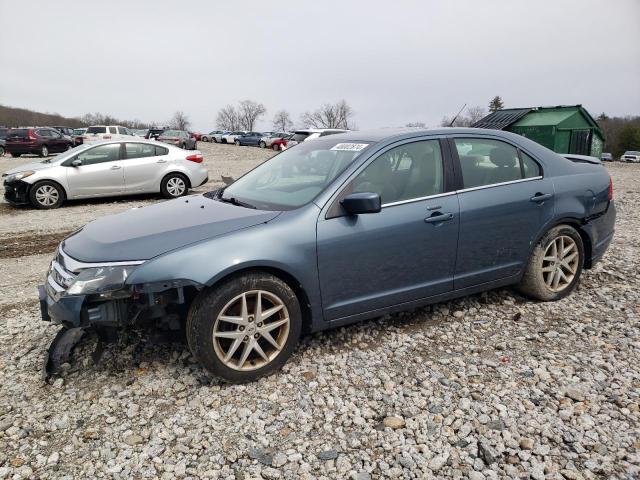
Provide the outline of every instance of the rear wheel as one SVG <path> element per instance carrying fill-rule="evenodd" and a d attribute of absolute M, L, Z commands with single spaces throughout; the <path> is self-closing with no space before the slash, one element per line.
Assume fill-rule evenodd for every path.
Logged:
<path fill-rule="evenodd" d="M 214 143 L 218 143 L 217 139 L 215 138 L 217 137 L 212 137 L 213 144 Z"/>
<path fill-rule="evenodd" d="M 12 153 L 12 157 L 16 157 L 16 158 L 21 156 L 21 153 Z"/>
<path fill-rule="evenodd" d="M 259 147 L 260 146 L 262 148 L 266 148 L 266 143 L 264 141 L 260 141 Z"/>
<path fill-rule="evenodd" d="M 166 198 L 177 198 L 184 195 L 188 192 L 188 182 L 185 176 L 181 174 L 177 173 L 173 173 L 168 175 L 162 180 L 161 185 L 161 194 Z"/>
<path fill-rule="evenodd" d="M 542 238 L 535 247 L 518 288 L 524 294 L 535 299 L 545 301 L 553 301 L 561 299 L 571 293 L 575 288 L 579 280 L 584 265 L 584 248 L 582 239 L 577 231 L 569 225 L 559 225 L 548 231 Z"/>
<path fill-rule="evenodd" d="M 273 275 L 257 272 L 232 278 L 211 290 L 202 292 L 192 305 L 188 316 L 186 328 L 187 339 L 191 352 L 206 369 L 225 380 L 238 383 L 255 380 L 280 368 L 292 354 L 300 337 L 302 318 L 298 299 L 287 284 Z"/>
<path fill-rule="evenodd" d="M 40 157 L 46 157 L 49 155 L 49 151 L 47 146 L 46 145 L 42 145 L 39 153 Z"/>
<path fill-rule="evenodd" d="M 235 143 L 236 146 L 240 146 L 241 145 L 239 140 L 236 140 Z"/>
<path fill-rule="evenodd" d="M 30 200 L 33 206 L 40 209 L 52 209 L 60 207 L 64 200 L 64 192 L 60 186 L 54 182 L 48 181 L 41 181 L 32 186 L 29 193 Z"/>
<path fill-rule="evenodd" d="M 227 141 L 224 137 L 221 141 L 222 144 L 227 144 Z"/>
<path fill-rule="evenodd" d="M 4 147 L 0 146 L 0 156 L 4 156 L 5 155 L 5 151 Z"/>
<path fill-rule="evenodd" d="M 278 151 L 280 149 L 278 144 L 273 144 L 272 147 L 273 150 Z"/>

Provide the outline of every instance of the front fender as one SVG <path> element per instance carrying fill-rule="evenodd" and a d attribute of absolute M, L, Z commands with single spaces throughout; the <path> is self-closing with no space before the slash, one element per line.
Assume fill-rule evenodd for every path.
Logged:
<path fill-rule="evenodd" d="M 281 270 L 291 277 L 295 278 L 307 295 L 311 309 L 313 323 L 322 319 L 316 256 L 316 223 L 319 210 L 313 203 L 298 211 L 285 212 L 272 221 L 246 228 L 168 252 L 152 259 L 139 266 L 127 279 L 128 284 L 152 283 L 173 280 L 189 280 L 198 284 L 211 286 L 229 275 L 242 270 L 263 268 Z"/>

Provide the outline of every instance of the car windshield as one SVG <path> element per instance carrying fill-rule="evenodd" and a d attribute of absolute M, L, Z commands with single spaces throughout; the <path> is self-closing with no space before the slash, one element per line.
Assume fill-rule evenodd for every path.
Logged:
<path fill-rule="evenodd" d="M 638 151 L 629 151 L 625 152 L 625 155 L 640 155 L 640 152 Z"/>
<path fill-rule="evenodd" d="M 291 210 L 309 203 L 352 163 L 354 159 L 368 147 L 369 143 L 360 142 L 354 143 L 328 139 L 301 144 L 284 151 L 251 171 L 223 190 L 219 196 L 221 200 L 266 210 Z"/>
<path fill-rule="evenodd" d="M 90 144 L 82 144 L 77 146 L 59 154 L 54 157 L 46 158 L 39 163 L 47 164 L 52 163 L 57 164 L 61 163 L 71 157 L 86 149 L 94 147 Z"/>

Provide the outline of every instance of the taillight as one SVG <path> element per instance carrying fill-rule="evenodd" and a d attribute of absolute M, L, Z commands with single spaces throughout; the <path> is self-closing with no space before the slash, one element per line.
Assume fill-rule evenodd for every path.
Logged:
<path fill-rule="evenodd" d="M 200 154 L 192 154 L 194 155 L 190 155 L 185 158 L 186 160 L 191 161 L 197 163 L 202 163 L 203 161 L 204 160 L 202 155 Z"/>
<path fill-rule="evenodd" d="M 112 135 L 103 135 L 102 138 L 106 140 L 109 139 L 113 138 L 110 136 Z"/>
<path fill-rule="evenodd" d="M 28 130 L 28 138 L 32 140 L 37 140 L 37 136 L 35 134 L 33 130 Z"/>
<path fill-rule="evenodd" d="M 612 179 L 610 176 L 610 179 L 608 191 L 608 200 L 611 201 L 613 200 L 613 186 Z"/>

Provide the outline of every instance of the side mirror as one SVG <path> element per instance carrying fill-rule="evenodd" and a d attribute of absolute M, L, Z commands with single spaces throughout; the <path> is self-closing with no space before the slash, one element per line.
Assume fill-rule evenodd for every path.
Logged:
<path fill-rule="evenodd" d="M 72 161 L 71 164 L 73 167 L 78 167 L 82 165 L 82 160 L 78 159 L 76 159 Z"/>
<path fill-rule="evenodd" d="M 381 211 L 381 199 L 379 194 L 371 192 L 363 192 L 361 193 L 353 193 L 347 196 L 340 202 L 343 207 L 349 214 L 353 215 L 373 213 L 377 213 Z"/>

